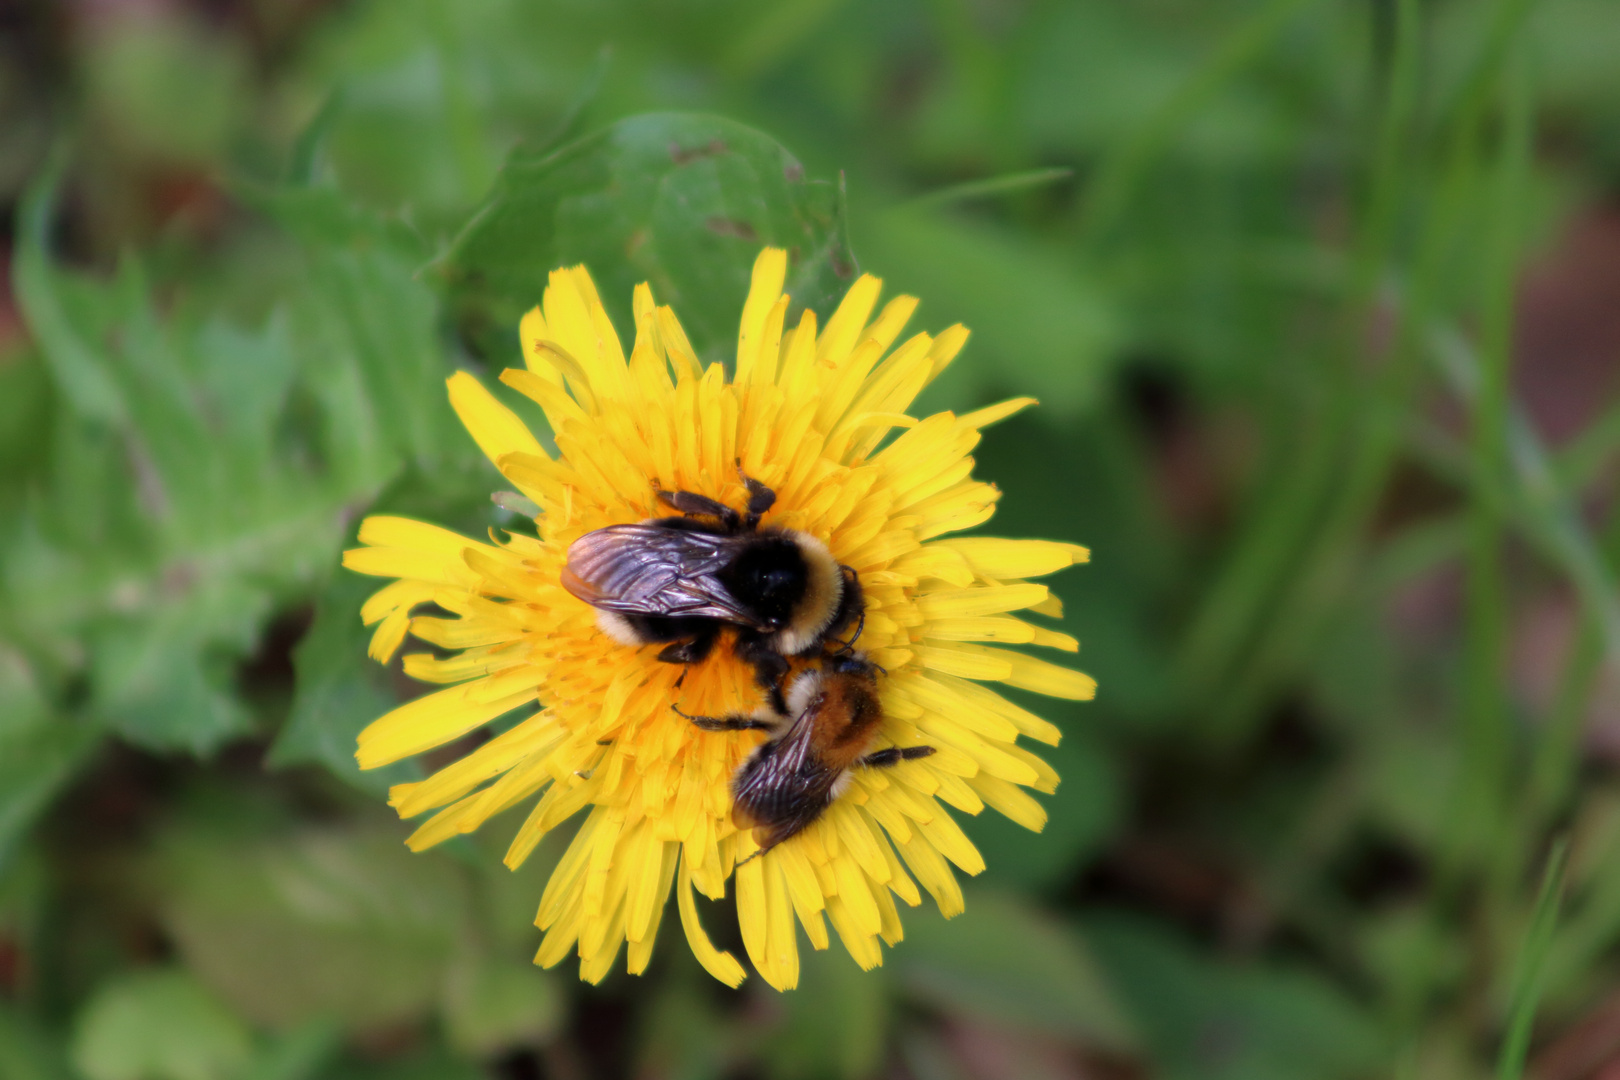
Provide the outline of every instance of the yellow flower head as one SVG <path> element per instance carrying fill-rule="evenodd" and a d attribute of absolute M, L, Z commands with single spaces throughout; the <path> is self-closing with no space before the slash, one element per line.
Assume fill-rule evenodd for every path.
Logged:
<path fill-rule="evenodd" d="M 720 363 L 702 367 L 670 307 L 658 307 L 645 283 L 634 292 L 635 345 L 628 359 L 584 267 L 559 270 L 520 328 L 528 370 L 505 370 L 500 379 L 543 409 L 559 452 L 550 457 L 524 423 L 466 372 L 449 379 L 450 400 L 475 440 L 505 477 L 539 507 L 536 538 L 513 533 L 486 543 L 403 517 L 369 517 L 344 565 L 360 573 L 395 578 L 364 605 L 374 659 L 387 662 L 409 633 L 454 655 L 406 654 L 405 672 L 447 686 L 380 717 L 359 735 L 358 762 L 370 769 L 439 747 L 518 709 L 531 714 L 426 780 L 393 788 L 390 803 L 406 819 L 431 813 L 408 841 L 420 851 L 539 794 L 505 858 L 515 868 L 550 830 L 589 808 L 541 898 L 536 923 L 545 933 L 535 962 L 550 967 L 577 950 L 583 979 L 600 981 L 627 941 L 630 972 L 646 968 L 672 884 L 685 935 L 704 968 L 733 987 L 745 973 L 701 928 L 694 891 L 719 899 L 734 874 L 741 935 L 754 966 L 777 989 L 797 984 L 796 916 L 814 948 L 828 947 L 827 918 L 863 969 L 882 963 L 878 938 L 894 945 L 903 935 L 894 898 L 916 906 L 923 886 L 948 918 L 964 906 L 951 865 L 976 875 L 985 863 L 945 807 L 976 815 L 986 804 L 1033 830 L 1043 827 L 1046 812 L 1024 789 L 1052 792 L 1059 777 L 1017 741 L 1020 735 L 1055 745 L 1058 729 L 979 684 L 990 680 L 1073 700 L 1093 695 L 1090 677 L 985 642 L 1077 649 L 1075 639 L 1008 615 L 1022 609 L 1061 614 L 1046 586 L 1025 581 L 1087 559 L 1085 548 L 1051 541 L 944 537 L 990 519 L 999 491 L 970 477 L 980 429 L 1032 403 L 1024 398 L 963 415 L 907 416 L 912 399 L 958 354 L 968 332 L 918 333 L 890 352 L 917 301 L 899 296 L 872 319 L 882 282 L 861 276 L 823 329 L 810 311 L 786 328 L 785 251 L 767 248 L 758 258 L 741 320 L 733 381 Z M 881 668 L 882 746 L 933 745 L 933 756 L 852 772 L 852 781 L 812 826 L 759 856 L 751 832 L 733 825 L 729 780 L 763 736 L 700 730 L 670 708 L 707 716 L 752 712 L 762 701 L 750 668 L 723 646 L 688 671 L 602 633 L 591 609 L 559 584 L 570 543 L 587 531 L 669 513 L 654 491 L 687 489 L 738 507 L 746 500 L 736 465 L 779 495 L 766 522 L 811 533 L 859 575 L 867 605 L 860 645 Z M 450 614 L 413 614 L 429 603 Z"/>

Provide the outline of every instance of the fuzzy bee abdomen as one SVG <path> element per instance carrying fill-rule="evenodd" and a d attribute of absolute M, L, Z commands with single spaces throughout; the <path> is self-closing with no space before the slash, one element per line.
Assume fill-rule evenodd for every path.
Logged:
<path fill-rule="evenodd" d="M 851 767 L 864 754 L 879 732 L 883 717 L 875 685 L 867 685 L 867 680 L 841 680 L 830 685 L 823 691 L 828 697 L 819 711 L 820 715 L 839 720 L 824 720 L 817 728 L 816 748 L 821 759 L 835 771 Z"/>

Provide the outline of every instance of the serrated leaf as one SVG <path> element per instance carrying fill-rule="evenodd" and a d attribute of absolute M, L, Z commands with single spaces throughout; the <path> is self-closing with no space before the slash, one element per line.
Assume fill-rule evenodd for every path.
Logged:
<path fill-rule="evenodd" d="M 19 841 L 88 757 L 99 741 L 99 733 L 87 724 L 53 719 L 29 733 L 0 740 L 0 872 L 5 871 Z"/>
<path fill-rule="evenodd" d="M 54 716 L 26 658 L 18 651 L 0 644 L 0 873 L 4 873 L 23 835 L 98 742 L 98 733 L 89 725 Z"/>
<path fill-rule="evenodd" d="M 251 727 L 251 715 L 234 695 L 232 655 L 246 654 L 255 625 L 268 613 L 268 597 L 244 595 L 245 607 L 232 611 L 228 628 L 222 620 L 203 621 L 193 604 L 169 604 L 147 613 L 147 617 L 111 620 L 94 629 L 88 637 L 92 650 L 91 675 L 97 694 L 96 708 L 107 726 L 133 743 L 152 749 L 185 749 L 201 757 Z M 227 653 L 226 642 L 236 646 Z"/>
<path fill-rule="evenodd" d="M 358 732 L 398 703 L 387 670 L 366 655 L 371 632 L 361 624 L 360 606 L 380 586 L 376 580 L 341 572 L 335 574 L 318 600 L 314 622 L 293 653 L 297 689 L 290 717 L 272 746 L 266 763 L 274 767 L 316 763 L 356 788 L 376 794 L 384 794 L 389 786 L 418 775 L 410 763 L 362 773 L 354 757 Z"/>
<path fill-rule="evenodd" d="M 495 192 L 437 266 L 459 310 L 475 313 L 509 341 L 523 312 L 540 301 L 551 269 L 581 263 L 589 266 L 603 300 L 622 332 L 632 326 L 629 307 L 634 285 L 647 280 L 660 303 L 673 305 L 695 348 L 709 360 L 731 359 L 752 263 L 761 246 L 776 245 L 790 250 L 787 290 L 797 305 L 813 307 L 824 320 L 852 278 L 855 262 L 848 246 L 841 194 L 832 183 L 807 180 L 799 162 L 767 135 L 730 120 L 700 115 L 657 113 L 630 118 L 553 152 L 514 151 L 498 178 Z"/>
<path fill-rule="evenodd" d="M 54 425 L 49 481 L 26 505 L 6 541 L 6 636 L 89 681 L 85 713 L 143 747 L 207 753 L 251 728 L 253 716 L 239 698 L 235 669 L 253 650 L 267 620 L 328 574 L 336 562 L 348 504 L 368 500 L 410 465 L 466 483 L 477 451 L 458 426 L 442 387 L 449 368 L 435 325 L 436 301 L 413 274 L 421 255 L 406 231 L 325 191 L 265 197 L 290 221 L 309 219 L 305 271 L 281 309 L 256 328 L 158 313 L 138 259 L 125 259 L 116 280 L 100 283 L 53 267 L 45 249 L 50 204 L 48 185 L 32 196 L 18 265 L 27 285 L 24 309 L 65 409 Z M 321 229 L 340 219 L 348 224 L 322 242 Z"/>
<path fill-rule="evenodd" d="M 14 259 L 15 289 L 18 304 L 49 365 L 58 388 L 80 414 L 110 423 L 124 417 L 124 404 L 120 390 L 105 361 L 81 334 L 60 295 L 47 252 L 47 240 L 54 206 L 55 190 L 64 160 L 59 158 L 31 187 L 20 211 L 21 237 Z"/>
<path fill-rule="evenodd" d="M 423 261 L 430 252 L 423 238 L 403 222 L 361 205 L 333 187 L 298 184 L 271 186 L 242 182 L 232 188 L 245 203 L 270 217 L 291 235 L 312 248 L 385 249 L 405 260 Z"/>

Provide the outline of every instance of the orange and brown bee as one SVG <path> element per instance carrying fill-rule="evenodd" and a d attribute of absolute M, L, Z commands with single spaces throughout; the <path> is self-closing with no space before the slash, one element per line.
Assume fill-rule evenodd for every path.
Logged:
<path fill-rule="evenodd" d="M 766 708 L 750 716 L 689 717 L 698 727 L 712 731 L 766 730 L 771 734 L 740 767 L 732 780 L 733 820 L 741 828 L 750 829 L 762 852 L 810 826 L 847 787 L 851 770 L 858 767 L 885 767 L 933 754 L 933 746 L 873 748 L 880 736 L 883 720 L 877 677 L 880 670 L 860 653 L 827 654 L 819 665 L 799 672 L 786 693 L 787 710 L 774 714 Z"/>

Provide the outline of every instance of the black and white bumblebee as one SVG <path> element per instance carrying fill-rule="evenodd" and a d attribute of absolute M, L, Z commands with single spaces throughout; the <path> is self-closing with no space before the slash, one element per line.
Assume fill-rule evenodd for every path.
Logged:
<path fill-rule="evenodd" d="M 787 657 L 812 654 L 831 638 L 859 624 L 865 606 L 856 572 L 837 563 L 822 540 L 798 530 L 759 525 L 775 501 L 774 491 L 743 475 L 749 496 L 745 513 L 692 492 L 657 492 L 659 498 L 681 514 L 586 532 L 571 544 L 561 582 L 573 595 L 596 608 L 600 629 L 629 646 L 667 642 L 658 659 L 688 665 L 708 657 L 724 626 L 736 627 L 736 654 L 751 665 L 778 713 L 787 710 L 780 685 L 789 668 Z"/>

